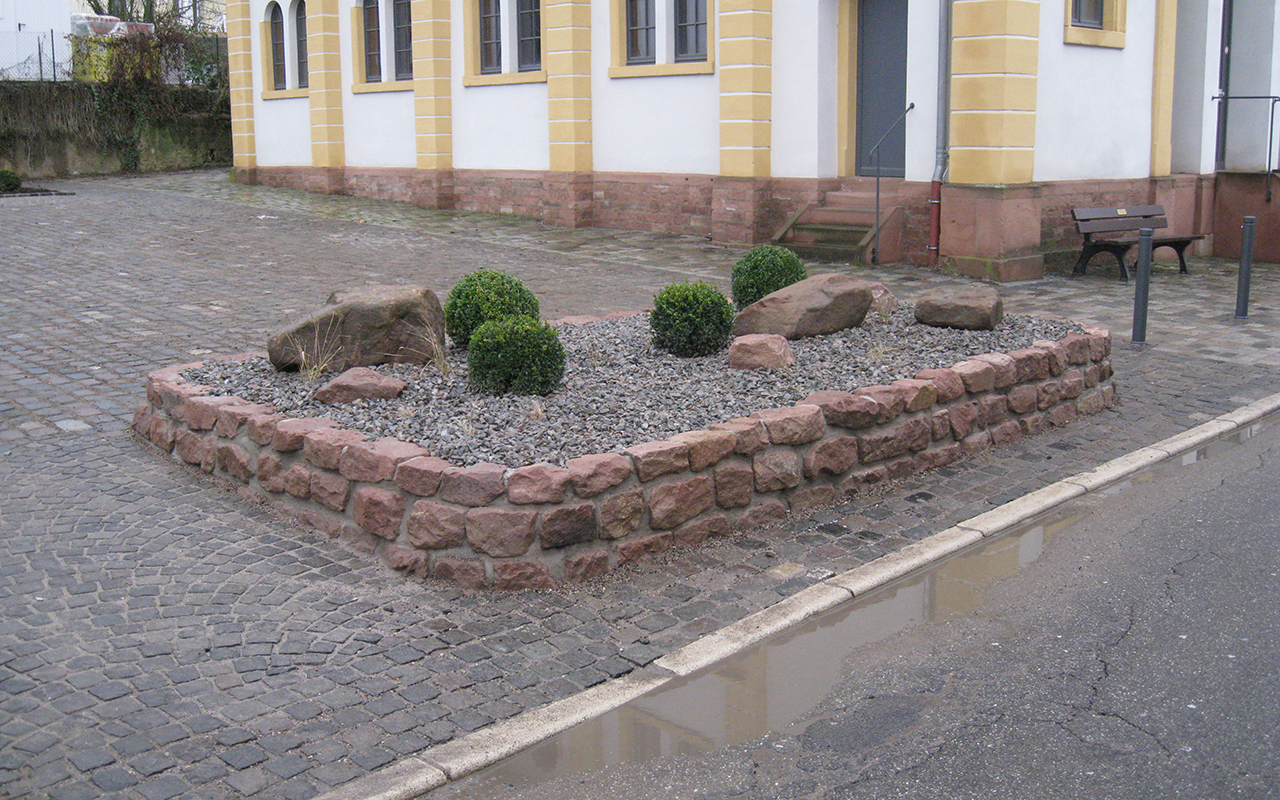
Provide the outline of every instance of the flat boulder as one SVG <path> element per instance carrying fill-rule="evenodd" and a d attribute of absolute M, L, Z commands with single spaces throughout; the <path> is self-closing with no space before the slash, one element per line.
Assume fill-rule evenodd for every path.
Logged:
<path fill-rule="evenodd" d="M 405 381 L 382 375 L 367 367 L 354 367 L 345 371 L 322 386 L 315 392 L 315 399 L 324 403 L 337 405 L 350 403 L 360 399 L 391 399 L 397 397 L 407 385 Z"/>
<path fill-rule="evenodd" d="M 824 334 L 861 326 L 873 299 L 873 284 L 837 273 L 814 276 L 790 285 L 763 297 L 740 312 L 735 322 L 732 335 L 773 334 L 792 339 Z"/>
<path fill-rule="evenodd" d="M 1003 306 L 1001 297 L 995 289 L 987 286 L 975 285 L 960 287 L 938 287 L 930 290 L 918 299 L 915 308 L 915 316 L 918 322 L 928 326 L 973 330 L 994 330 L 1003 317 Z"/>
<path fill-rule="evenodd" d="M 434 291 L 420 286 L 379 286 L 375 285 L 338 291 L 332 294 L 323 307 L 268 337 L 268 357 L 275 369 L 311 369 L 344 371 L 352 367 L 394 363 L 425 363 L 433 361 L 445 354 L 445 331 L 443 309 Z"/>
<path fill-rule="evenodd" d="M 730 344 L 727 355 L 728 367 L 735 369 L 774 369 L 788 367 L 794 365 L 796 360 L 786 337 L 774 334 L 748 334 L 734 339 Z"/>

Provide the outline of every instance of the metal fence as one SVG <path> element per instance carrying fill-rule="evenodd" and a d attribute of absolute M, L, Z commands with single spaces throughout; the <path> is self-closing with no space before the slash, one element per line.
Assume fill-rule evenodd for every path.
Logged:
<path fill-rule="evenodd" d="M 0 80 L 47 81 L 70 80 L 72 72 L 72 48 L 66 35 L 50 31 L 45 32 L 23 30 L 19 31 L 0 31 Z"/>

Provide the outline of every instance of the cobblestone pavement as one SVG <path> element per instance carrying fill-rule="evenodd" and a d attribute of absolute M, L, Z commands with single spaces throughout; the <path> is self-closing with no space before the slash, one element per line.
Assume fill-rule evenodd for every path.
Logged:
<path fill-rule="evenodd" d="M 1122 403 L 1118 409 L 779 527 L 723 540 L 565 591 L 487 594 L 407 580 L 226 491 L 136 441 L 126 427 L 148 371 L 206 355 L 259 349 L 270 328 L 346 284 L 419 281 L 443 290 L 477 267 L 503 268 L 530 283 L 548 317 L 643 308 L 662 285 L 691 277 L 726 285 L 737 252 L 698 240 L 630 232 L 556 230 L 522 219 L 425 211 L 396 204 L 230 184 L 219 171 L 56 182 L 73 196 L 0 199 L 0 269 L 7 291 L 0 315 L 0 793 L 14 798 L 306 798 L 416 751 L 614 677 L 814 582 L 1048 483 L 1194 425 L 1280 388 L 1277 269 L 1256 264 L 1252 316 L 1235 322 L 1233 265 L 1196 260 L 1188 277 L 1162 265 L 1154 278 L 1148 348 L 1126 348 L 1133 289 L 1103 274 L 1002 287 L 1008 310 L 1073 316 L 1111 326 Z M 870 274 L 907 299 L 951 276 L 889 267 Z"/>

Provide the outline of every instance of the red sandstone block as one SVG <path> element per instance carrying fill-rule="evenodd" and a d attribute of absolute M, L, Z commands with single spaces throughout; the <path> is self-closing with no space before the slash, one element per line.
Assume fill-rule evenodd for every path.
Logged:
<path fill-rule="evenodd" d="M 273 406 L 262 404 L 250 404 L 248 405 L 225 405 L 218 408 L 216 417 L 215 430 L 218 436 L 225 438 L 234 438 L 249 418 L 256 416 L 274 413 Z"/>
<path fill-rule="evenodd" d="M 538 526 L 538 537 L 540 545 L 543 549 L 559 548 L 595 539 L 599 531 L 599 524 L 596 517 L 596 507 L 594 503 L 588 502 L 561 506 L 545 510 L 540 515 Z"/>
<path fill-rule="evenodd" d="M 623 452 L 631 458 L 640 481 L 646 482 L 662 475 L 686 471 L 689 469 L 689 446 L 683 443 L 668 441 L 655 441 L 641 444 L 628 448 Z"/>
<path fill-rule="evenodd" d="M 170 452 L 174 446 L 176 434 L 176 429 L 168 420 L 157 414 L 152 419 L 148 431 L 148 437 L 154 445 L 166 452 Z"/>
<path fill-rule="evenodd" d="M 212 463 L 213 455 L 212 439 L 179 427 L 174 434 L 174 450 L 183 461 L 191 464 L 202 465 L 206 462 Z"/>
<path fill-rule="evenodd" d="M 715 484 L 716 502 L 722 508 L 734 508 L 748 506 L 752 501 L 754 482 L 754 471 L 750 463 L 742 459 L 733 459 L 717 465 L 713 472 Z"/>
<path fill-rule="evenodd" d="M 534 541 L 536 512 L 529 510 L 486 508 L 472 508 L 466 513 L 465 522 L 466 537 L 473 550 L 495 557 L 513 557 L 523 555 Z"/>
<path fill-rule="evenodd" d="M 608 539 L 618 539 L 637 530 L 646 507 L 643 489 L 638 488 L 617 492 L 599 501 L 600 517 L 600 537 Z"/>
<path fill-rule="evenodd" d="M 512 562 L 494 562 L 494 582 L 496 588 L 506 590 L 550 589 L 555 587 L 556 583 L 548 568 L 542 563 L 535 561 L 516 561 Z"/>
<path fill-rule="evenodd" d="M 1063 338 L 1060 342 L 1066 351 L 1068 362 L 1073 365 L 1088 364 L 1091 360 L 1091 345 L 1089 337 L 1083 334 L 1072 333 Z"/>
<path fill-rule="evenodd" d="M 750 455 L 770 444 L 768 434 L 762 422 L 758 419 L 741 417 L 732 419 L 726 422 L 712 424 L 709 429 L 728 431 L 734 433 L 736 437 L 736 442 L 734 452 L 740 455 Z"/>
<path fill-rule="evenodd" d="M 1041 349 L 1033 347 L 1013 351 L 1008 354 L 1014 361 L 1016 369 L 1016 380 L 1020 383 L 1048 378 L 1050 374 L 1049 354 Z"/>
<path fill-rule="evenodd" d="M 572 554 L 566 557 L 564 563 L 564 574 L 566 582 L 581 583 L 597 578 L 608 572 L 608 555 L 605 551 L 591 550 Z"/>
<path fill-rule="evenodd" d="M 835 501 L 835 488 L 828 484 L 800 486 L 786 493 L 791 512 L 798 514 L 830 505 Z"/>
<path fill-rule="evenodd" d="M 683 480 L 672 481 L 653 487 L 648 494 L 648 503 L 650 514 L 650 527 L 655 530 L 669 530 L 691 519 L 711 507 L 715 500 L 715 486 L 711 475 L 699 475 Z"/>
<path fill-rule="evenodd" d="M 392 542 L 399 537 L 400 525 L 405 513 L 406 497 L 398 491 L 368 486 L 361 486 L 356 489 L 352 497 L 352 507 L 353 519 L 363 530 Z"/>
<path fill-rule="evenodd" d="M 505 492 L 505 467 L 497 464 L 483 463 L 464 468 L 452 467 L 443 472 L 439 489 L 437 493 L 440 499 L 468 506 L 478 507 L 487 505 Z"/>
<path fill-rule="evenodd" d="M 917 455 L 919 465 L 922 470 L 934 469 L 946 466 L 960 459 L 963 453 L 961 443 L 953 442 L 945 446 L 926 449 Z"/>
<path fill-rule="evenodd" d="M 1011 388 L 1007 398 L 1008 409 L 1016 414 L 1025 414 L 1036 410 L 1039 396 L 1036 385 L 1021 384 Z"/>
<path fill-rule="evenodd" d="M 158 381 L 154 385 L 155 400 L 151 400 L 152 393 L 149 389 L 148 398 L 154 407 L 174 414 L 188 399 L 199 396 L 206 396 L 209 388 L 202 385 L 177 382 Z"/>
<path fill-rule="evenodd" d="M 710 537 L 728 535 L 731 529 L 728 517 L 722 514 L 712 514 L 684 524 L 675 530 L 673 536 L 675 545 L 690 547 L 697 546 Z"/>
<path fill-rule="evenodd" d="M 313 473 L 301 464 L 295 464 L 285 471 L 281 477 L 282 486 L 287 493 L 299 499 L 308 499 L 310 495 L 310 489 Z"/>
<path fill-rule="evenodd" d="M 798 486 L 803 480 L 802 466 L 798 455 L 792 448 L 772 448 L 753 455 L 752 462 L 755 492 L 771 492 Z"/>
<path fill-rule="evenodd" d="M 1062 396 L 1061 386 L 1059 382 L 1051 380 L 1040 383 L 1036 387 L 1038 397 L 1037 402 L 1037 406 L 1040 411 L 1046 411 L 1059 403 Z"/>
<path fill-rule="evenodd" d="M 1028 415 L 1018 420 L 1023 430 L 1024 434 L 1031 436 L 1039 434 L 1045 430 L 1050 426 L 1048 418 L 1044 413 L 1037 412 Z"/>
<path fill-rule="evenodd" d="M 982 430 L 971 434 L 963 439 L 961 443 L 964 454 L 971 457 L 991 449 L 992 445 L 991 435 L 987 430 Z"/>
<path fill-rule="evenodd" d="M 392 438 L 383 438 L 372 442 L 355 442 L 348 445 L 341 455 L 339 461 L 339 471 L 350 480 L 374 483 L 392 479 L 400 462 L 428 455 L 427 451 L 419 446 Z"/>
<path fill-rule="evenodd" d="M 749 415 L 753 418 L 761 420 L 767 430 L 770 442 L 781 445 L 798 445 L 820 440 L 825 433 L 825 421 L 822 410 L 819 406 L 806 404 L 798 406 L 760 410 Z"/>
<path fill-rule="evenodd" d="M 937 401 L 943 403 L 950 402 L 959 398 L 965 393 L 965 385 L 961 376 L 953 369 L 927 369 L 920 372 L 916 375 L 917 379 L 930 381 L 934 385 L 937 395 Z"/>
<path fill-rule="evenodd" d="M 776 498 L 766 498 L 741 511 L 733 521 L 733 529 L 738 530 L 744 530 L 781 521 L 785 519 L 788 513 L 788 505 L 783 501 Z"/>
<path fill-rule="evenodd" d="M 1105 381 L 1112 377 L 1113 373 L 1112 363 L 1109 358 L 1098 362 L 1097 366 L 1100 381 Z"/>
<path fill-rule="evenodd" d="M 1077 369 L 1068 372 L 1063 375 L 1059 383 L 1061 398 L 1073 399 L 1079 397 L 1083 392 L 1085 388 L 1084 378 L 1083 373 Z"/>
<path fill-rule="evenodd" d="M 401 546 L 392 543 L 388 543 L 379 548 L 379 554 L 385 563 L 393 570 L 409 572 L 417 572 L 427 561 L 427 554 L 415 549 Z"/>
<path fill-rule="evenodd" d="M 1083 370 L 1084 382 L 1085 388 L 1093 388 L 1101 381 L 1101 372 L 1097 364 L 1089 364 Z"/>
<path fill-rule="evenodd" d="M 545 463 L 539 463 L 512 470 L 507 479 L 507 500 L 514 504 L 538 504 L 563 502 L 568 491 L 571 475 L 569 470 Z"/>
<path fill-rule="evenodd" d="M 910 476 L 920 469 L 914 456 L 901 456 L 884 463 L 889 479 L 894 480 L 899 480 Z"/>
<path fill-rule="evenodd" d="M 131 427 L 135 432 L 144 437 L 148 437 L 152 420 L 154 416 L 152 407 L 149 403 L 143 402 L 137 405 L 135 409 L 132 422 Z"/>
<path fill-rule="evenodd" d="M 989 427 L 1004 421 L 1007 417 L 1008 409 L 1007 398 L 1003 395 L 989 393 L 978 398 L 979 419 L 982 427 Z"/>
<path fill-rule="evenodd" d="M 961 377 L 967 392 L 974 394 L 978 394 L 989 391 L 995 387 L 995 367 L 985 361 L 971 360 L 956 363 L 951 369 Z"/>
<path fill-rule="evenodd" d="M 1084 394 L 1076 400 L 1076 407 L 1080 414 L 1090 415 L 1100 413 L 1105 407 L 1105 401 L 1101 392 L 1095 390 Z"/>
<path fill-rule="evenodd" d="M 428 497 L 435 494 L 440 484 L 444 472 L 454 466 L 443 459 L 430 456 L 421 456 L 404 461 L 397 465 L 394 480 L 398 487 L 413 494 L 423 497 Z"/>
<path fill-rule="evenodd" d="M 303 509 L 298 512 L 298 516 L 304 523 L 332 538 L 338 537 L 344 528 L 342 520 L 318 509 Z"/>
<path fill-rule="evenodd" d="M 257 478 L 259 486 L 265 491 L 278 494 L 285 491 L 283 479 L 284 470 L 282 462 L 274 453 L 267 451 L 259 454 L 257 461 Z"/>
<path fill-rule="evenodd" d="M 459 546 L 465 541 L 465 515 L 463 511 L 440 503 L 426 500 L 418 500 L 413 506 L 405 525 L 409 540 L 414 546 L 425 550 L 444 549 Z"/>
<path fill-rule="evenodd" d="M 850 470 L 859 463 L 857 440 L 854 436 L 840 436 L 827 439 L 815 444 L 805 453 L 803 461 L 803 470 L 805 477 L 811 480 L 821 475 L 841 475 Z"/>
<path fill-rule="evenodd" d="M 1089 343 L 1090 359 L 1095 362 L 1100 361 L 1110 355 L 1111 349 L 1111 337 L 1109 332 L 1105 329 L 1090 329 L 1086 328 L 1086 333 Z"/>
<path fill-rule="evenodd" d="M 349 445 L 367 440 L 367 436 L 359 432 L 335 428 L 322 428 L 305 433 L 302 451 L 306 460 L 318 468 L 336 471 L 339 467 L 340 458 L 343 452 Z"/>
<path fill-rule="evenodd" d="M 896 425 L 867 431 L 859 434 L 857 438 L 861 463 L 867 464 L 886 460 L 908 452 L 922 450 L 927 447 L 932 438 L 932 425 L 928 418 L 920 417 L 913 417 L 904 420 Z"/>
<path fill-rule="evenodd" d="M 452 583 L 466 588 L 481 589 L 486 587 L 487 583 L 485 572 L 485 566 L 481 561 L 442 557 L 431 559 L 431 576 L 437 579 Z"/>
<path fill-rule="evenodd" d="M 827 424 L 852 430 L 856 430 L 873 425 L 881 407 L 869 396 L 858 396 L 850 393 L 830 390 L 825 390 L 810 395 L 802 403 L 820 406 Z"/>
<path fill-rule="evenodd" d="M 1118 399 L 1118 391 L 1114 384 L 1108 384 L 1100 388 L 1103 398 L 1105 407 L 1110 408 L 1114 406 Z"/>
<path fill-rule="evenodd" d="M 991 364 L 994 370 L 994 377 L 993 382 L 994 388 L 1002 388 L 1010 386 L 1017 382 L 1018 374 L 1016 363 L 1009 355 L 1002 353 L 988 353 L 975 356 L 974 360 Z"/>
<path fill-rule="evenodd" d="M 243 405 L 247 401 L 235 396 L 222 396 L 214 397 L 202 395 L 190 397 L 179 406 L 176 416 L 178 420 L 184 422 L 189 429 L 196 431 L 206 431 L 213 430 L 217 422 L 219 407 L 227 405 Z"/>
<path fill-rule="evenodd" d="M 303 448 L 306 434 L 311 431 L 323 428 L 335 427 L 336 423 L 328 418 L 300 418 L 278 421 L 275 427 L 271 444 L 272 448 L 278 452 L 294 452 Z"/>
<path fill-rule="evenodd" d="M 938 401 L 938 392 L 933 383 L 927 380 L 913 379 L 899 379 L 891 385 L 900 392 L 904 400 L 905 406 L 905 412 L 910 413 L 923 411 L 932 407 Z"/>
<path fill-rule="evenodd" d="M 877 405 L 878 409 L 876 423 L 881 425 L 889 423 L 904 411 L 906 402 L 900 389 L 893 386 L 881 385 L 873 385 L 856 389 L 855 393 L 860 396 L 870 397 Z"/>
<path fill-rule="evenodd" d="M 687 445 L 689 449 L 688 454 L 690 469 L 696 472 L 714 465 L 732 453 L 736 447 L 737 437 L 733 432 L 721 430 L 697 430 L 672 436 L 669 440 Z"/>
<path fill-rule="evenodd" d="M 989 430 L 993 446 L 1001 446 L 1018 441 L 1023 437 L 1022 427 L 1017 420 L 1009 420 L 993 426 Z"/>
<path fill-rule="evenodd" d="M 936 442 L 948 438 L 951 434 L 950 410 L 945 408 L 936 411 L 929 417 L 932 428 L 932 440 Z"/>
<path fill-rule="evenodd" d="M 273 413 L 271 414 L 262 414 L 250 417 L 246 420 L 245 427 L 248 438 L 256 444 L 264 447 L 272 445 L 275 434 L 276 425 L 285 419 L 284 415 Z"/>
<path fill-rule="evenodd" d="M 1035 341 L 1033 346 L 1044 351 L 1048 361 L 1051 375 L 1058 376 L 1069 368 L 1069 361 L 1066 347 L 1059 342 L 1041 341 Z"/>
<path fill-rule="evenodd" d="M 649 556 L 660 554 L 669 550 L 673 542 L 673 535 L 669 532 L 660 532 L 620 542 L 616 545 L 617 567 L 639 561 Z"/>
<path fill-rule="evenodd" d="M 222 470 L 232 477 L 246 484 L 256 471 L 255 459 L 242 448 L 234 443 L 225 442 L 216 444 L 215 455 L 217 468 Z"/>
<path fill-rule="evenodd" d="M 350 482 L 340 475 L 329 471 L 317 471 L 311 473 L 310 488 L 310 498 L 335 511 L 341 511 L 345 509 L 350 492 Z"/>
<path fill-rule="evenodd" d="M 886 467 L 881 465 L 853 471 L 837 484 L 837 494 L 841 497 L 848 497 L 858 493 L 866 486 L 872 486 L 888 480 L 888 472 Z"/>
<path fill-rule="evenodd" d="M 606 454 L 592 454 L 572 459 L 567 462 L 567 467 L 575 493 L 580 497 L 592 497 L 621 484 L 634 473 L 630 459 L 615 452 Z"/>

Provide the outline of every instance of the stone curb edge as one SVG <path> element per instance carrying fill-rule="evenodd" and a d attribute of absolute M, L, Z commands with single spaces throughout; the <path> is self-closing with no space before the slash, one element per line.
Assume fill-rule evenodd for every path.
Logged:
<path fill-rule="evenodd" d="M 583 722 L 615 709 L 675 679 L 687 676 L 798 624 L 808 618 L 859 597 L 905 575 L 1050 510 L 1071 499 L 1118 482 L 1143 469 L 1200 447 L 1219 436 L 1250 425 L 1280 409 L 1280 393 L 1276 393 L 1164 440 L 1042 488 L 852 570 L 824 580 L 660 658 L 647 667 L 425 751 L 318 796 L 315 800 L 412 800 L 451 781 L 455 781 Z"/>

